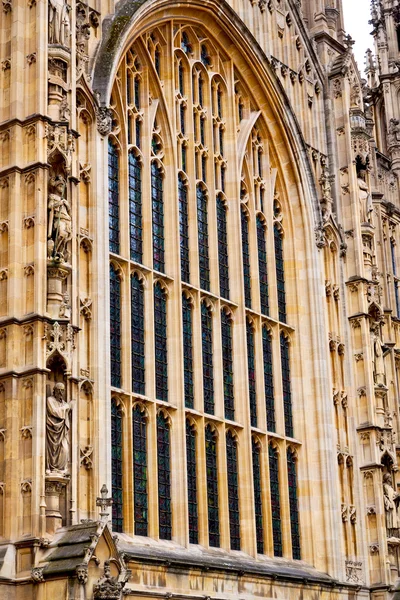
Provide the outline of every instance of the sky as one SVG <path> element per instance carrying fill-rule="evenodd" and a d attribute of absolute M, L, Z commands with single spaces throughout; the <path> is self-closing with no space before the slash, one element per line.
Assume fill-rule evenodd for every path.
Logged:
<path fill-rule="evenodd" d="M 357 63 L 362 75 L 363 75 L 365 66 L 364 63 L 364 57 L 365 51 L 369 48 L 374 52 L 373 38 L 369 35 L 372 28 L 368 23 L 370 16 L 370 0 L 342 0 L 344 14 L 345 30 L 356 42 L 353 49 Z"/>

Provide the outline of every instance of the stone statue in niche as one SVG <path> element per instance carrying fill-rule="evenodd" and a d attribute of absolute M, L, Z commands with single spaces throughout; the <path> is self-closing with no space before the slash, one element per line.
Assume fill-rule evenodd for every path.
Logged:
<path fill-rule="evenodd" d="M 69 48 L 70 42 L 70 35 L 71 31 L 70 14 L 71 8 L 65 0 L 48 0 L 48 38 L 50 44 L 59 44 Z"/>
<path fill-rule="evenodd" d="M 371 223 L 371 216 L 373 209 L 372 201 L 372 197 L 369 191 L 368 185 L 366 179 L 366 169 L 358 171 L 357 178 L 359 192 L 360 213 L 361 223 Z"/>
<path fill-rule="evenodd" d="M 67 470 L 70 451 L 70 421 L 71 405 L 65 399 L 65 387 L 63 382 L 57 382 L 54 386 L 52 395 L 48 396 L 46 402 L 46 469 L 47 473 L 67 474 Z"/>
<path fill-rule="evenodd" d="M 49 195 L 48 200 L 48 241 L 47 245 L 49 258 L 62 262 L 68 262 L 68 255 L 67 244 L 72 238 L 72 229 L 71 208 L 69 203 L 65 197 L 66 182 L 62 176 L 57 176 L 50 179 L 49 185 L 52 191 Z"/>
<path fill-rule="evenodd" d="M 63 300 L 60 306 L 59 314 L 60 318 L 69 319 L 71 319 L 71 311 L 70 296 L 68 292 L 63 293 Z"/>
<path fill-rule="evenodd" d="M 392 145 L 396 144 L 400 142 L 400 124 L 399 120 L 395 118 L 391 118 L 389 123 L 388 134 L 388 142 L 389 146 Z"/>
<path fill-rule="evenodd" d="M 400 500 L 400 495 L 393 487 L 392 482 L 392 478 L 390 474 L 386 473 L 383 477 L 383 483 L 384 503 L 386 519 L 386 526 L 388 530 L 398 529 L 400 524 L 397 512 L 398 507 Z"/>
<path fill-rule="evenodd" d="M 373 356 L 374 368 L 374 381 L 376 385 L 381 386 L 385 386 L 386 384 L 385 368 L 384 361 L 383 345 L 380 337 L 377 331 L 375 330 L 372 335 Z"/>

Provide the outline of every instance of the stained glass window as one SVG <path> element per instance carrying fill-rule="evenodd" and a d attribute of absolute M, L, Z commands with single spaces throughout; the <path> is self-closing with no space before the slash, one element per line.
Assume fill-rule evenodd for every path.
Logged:
<path fill-rule="evenodd" d="M 209 251 L 208 217 L 208 200 L 206 192 L 200 185 L 197 189 L 197 206 L 198 228 L 199 265 L 200 277 L 200 287 L 206 291 L 210 291 L 210 274 Z"/>
<path fill-rule="evenodd" d="M 262 498 L 261 471 L 261 466 L 260 455 L 261 453 L 259 444 L 252 438 L 252 454 L 253 474 L 254 496 L 255 525 L 256 527 L 257 553 L 264 554 L 264 530 L 263 521 Z"/>
<path fill-rule="evenodd" d="M 191 54 L 192 52 L 192 46 L 190 43 L 188 35 L 186 32 L 184 32 L 182 33 L 181 42 L 181 47 L 183 51 L 187 54 Z"/>
<path fill-rule="evenodd" d="M 152 162 L 151 167 L 151 183 L 152 205 L 153 246 L 153 265 L 154 269 L 160 272 L 164 272 L 165 266 L 164 230 L 164 208 L 163 185 L 163 180 L 162 169 L 156 162 Z"/>
<path fill-rule="evenodd" d="M 135 122 L 136 124 L 136 145 L 140 150 L 141 146 L 141 139 L 142 123 L 140 119 L 141 118 L 136 118 Z"/>
<path fill-rule="evenodd" d="M 256 384 L 255 357 L 255 352 L 254 331 L 251 323 L 247 318 L 246 322 L 247 344 L 248 368 L 249 390 L 250 410 L 251 426 L 257 427 L 257 407 Z"/>
<path fill-rule="evenodd" d="M 275 410 L 274 391 L 273 369 L 272 354 L 272 341 L 271 334 L 266 326 L 263 326 L 262 332 L 263 344 L 264 375 L 264 384 L 266 408 L 267 420 L 267 427 L 268 431 L 275 432 L 276 428 Z"/>
<path fill-rule="evenodd" d="M 130 223 L 130 259 L 142 264 L 143 254 L 143 241 L 142 218 L 142 177 L 141 166 L 139 158 L 131 151 L 129 154 L 129 201 Z"/>
<path fill-rule="evenodd" d="M 203 380 L 204 410 L 207 414 L 214 414 L 214 385 L 213 362 L 213 342 L 212 319 L 212 313 L 210 307 L 209 309 L 203 301 L 201 308 L 202 341 Z"/>
<path fill-rule="evenodd" d="M 279 461 L 278 450 L 270 444 L 269 447 L 269 463 L 270 485 L 271 502 L 272 522 L 273 538 L 274 556 L 282 556 L 282 541 L 281 518 L 280 496 L 279 477 Z"/>
<path fill-rule="evenodd" d="M 190 281 L 190 272 L 189 249 L 189 227 L 188 204 L 188 196 L 186 183 L 181 173 L 178 178 L 179 215 L 180 235 L 180 247 L 181 269 L 181 277 L 183 281 L 189 283 Z"/>
<path fill-rule="evenodd" d="M 225 310 L 221 310 L 221 317 L 222 350 L 223 368 L 224 399 L 225 417 L 227 419 L 234 420 L 235 415 L 234 406 L 234 393 L 233 370 L 232 341 L 232 323 L 231 316 Z"/>
<path fill-rule="evenodd" d="M 211 60 L 208 51 L 207 46 L 203 44 L 201 47 L 201 60 L 203 64 L 207 67 L 211 64 Z"/>
<path fill-rule="evenodd" d="M 108 186 L 109 208 L 109 248 L 111 252 L 118 254 L 119 252 L 119 237 L 120 233 L 119 210 L 119 159 L 117 150 L 115 145 L 109 140 L 108 145 Z"/>
<path fill-rule="evenodd" d="M 198 95 L 199 103 L 200 107 L 203 107 L 204 91 L 204 81 L 200 73 L 198 80 Z"/>
<path fill-rule="evenodd" d="M 239 499 L 238 465 L 237 446 L 237 441 L 229 430 L 226 435 L 227 468 L 228 488 L 229 521 L 230 531 L 230 544 L 232 550 L 240 550 L 240 522 Z"/>
<path fill-rule="evenodd" d="M 213 547 L 219 547 L 220 543 L 219 508 L 218 480 L 217 459 L 217 435 L 208 424 L 205 431 L 206 468 L 207 480 L 208 521 L 209 537 L 209 545 Z"/>
<path fill-rule="evenodd" d="M 122 421 L 122 412 L 116 401 L 112 398 L 111 405 L 111 440 L 112 470 L 112 497 L 113 501 L 112 508 L 112 525 L 115 532 L 123 532 L 123 451 L 122 438 L 123 434 Z"/>
<path fill-rule="evenodd" d="M 179 91 L 182 97 L 183 95 L 184 97 L 184 69 L 181 61 L 179 61 L 178 71 L 179 87 Z"/>
<path fill-rule="evenodd" d="M 258 254 L 259 273 L 260 293 L 260 305 L 262 314 L 267 315 L 269 314 L 269 299 L 268 286 L 267 263 L 266 243 L 265 236 L 265 227 L 259 215 L 257 217 L 257 232 Z"/>
<path fill-rule="evenodd" d="M 189 542 L 195 544 L 199 544 L 198 531 L 198 515 L 197 492 L 197 472 L 196 449 L 196 433 L 195 426 L 186 421 L 186 440 L 187 462 L 187 474 L 188 496 L 189 533 Z"/>
<path fill-rule="evenodd" d="M 161 412 L 157 417 L 157 446 L 158 468 L 158 485 L 159 507 L 159 535 L 160 539 L 171 540 L 172 536 L 171 490 L 170 453 L 170 427 L 167 419 Z"/>
<path fill-rule="evenodd" d="M 135 105 L 138 110 L 140 109 L 140 80 L 139 76 L 136 76 L 134 81 L 135 81 L 134 87 L 135 97 Z"/>
<path fill-rule="evenodd" d="M 287 453 L 288 482 L 289 500 L 292 548 L 292 555 L 294 559 L 300 560 L 301 558 L 300 536 L 299 523 L 299 517 L 297 493 L 297 475 L 295 455 L 291 448 L 288 448 Z"/>
<path fill-rule="evenodd" d="M 282 381 L 283 393 L 285 428 L 285 432 L 287 436 L 293 437 L 294 433 L 293 428 L 292 405 L 291 382 L 290 367 L 289 340 L 282 331 L 280 337 L 281 359 Z"/>
<path fill-rule="evenodd" d="M 122 388 L 121 375 L 122 371 L 121 366 L 121 283 L 119 275 L 115 267 L 111 263 L 110 268 L 110 348 L 111 370 L 111 385 L 115 387 Z"/>
<path fill-rule="evenodd" d="M 166 294 L 158 281 L 154 287 L 154 321 L 155 343 L 155 364 L 156 386 L 156 396 L 158 400 L 168 401 L 168 366 L 167 343 L 167 305 Z"/>
<path fill-rule="evenodd" d="M 251 284 L 250 261 L 249 234 L 249 225 L 248 220 L 245 209 L 242 206 L 241 217 L 242 247 L 243 268 L 244 276 L 244 286 L 245 304 L 247 308 L 251 308 Z"/>
<path fill-rule="evenodd" d="M 219 277 L 220 289 L 220 295 L 224 298 L 229 299 L 229 266 L 228 251 L 227 228 L 227 220 L 226 207 L 222 199 L 219 195 L 216 200 L 217 204 L 217 222 L 218 244 Z"/>
<path fill-rule="evenodd" d="M 397 270 L 395 250 L 396 247 L 393 239 L 390 240 L 391 252 L 392 266 L 394 281 L 394 288 L 396 307 L 396 312 L 397 316 L 400 316 L 400 308 L 399 285 L 399 280 L 397 276 Z"/>
<path fill-rule="evenodd" d="M 182 299 L 183 336 L 184 369 L 184 382 L 185 406 L 192 409 L 194 406 L 194 389 L 193 366 L 193 343 L 192 320 L 192 310 L 191 301 L 183 294 Z"/>
<path fill-rule="evenodd" d="M 133 392 L 140 394 L 145 394 L 145 341 L 144 318 L 144 293 L 143 284 L 136 273 L 131 276 L 131 349 L 132 371 L 132 386 Z"/>
<path fill-rule="evenodd" d="M 275 259 L 276 263 L 276 272 L 278 296 L 278 301 L 279 321 L 286 322 L 286 304 L 285 281 L 284 270 L 283 247 L 283 238 L 282 233 L 278 225 L 276 223 L 274 227 Z"/>
<path fill-rule="evenodd" d="M 132 410 L 133 432 L 133 460 L 134 482 L 134 519 L 135 535 L 148 536 L 148 491 L 147 487 L 148 483 L 147 460 L 147 425 L 145 412 L 138 405 Z"/>

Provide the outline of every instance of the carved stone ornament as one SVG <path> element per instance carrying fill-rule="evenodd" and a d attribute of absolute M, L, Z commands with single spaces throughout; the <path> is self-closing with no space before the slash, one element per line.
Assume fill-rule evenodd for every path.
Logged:
<path fill-rule="evenodd" d="M 12 10 L 12 0 L 2 0 L 3 10 L 4 13 L 7 14 L 11 12 Z"/>
<path fill-rule="evenodd" d="M 72 159 L 72 154 L 75 149 L 75 141 L 73 136 L 66 124 L 54 125 L 46 124 L 45 135 L 47 139 L 47 152 L 48 158 L 59 152 L 65 160 L 67 173 L 69 173 L 71 169 Z"/>
<path fill-rule="evenodd" d="M 72 354 L 75 349 L 74 330 L 70 323 L 61 326 L 58 322 L 55 322 L 53 326 L 46 324 L 45 327 L 44 337 L 46 340 L 46 358 L 48 359 L 54 355 L 58 354 L 67 361 L 67 366 L 70 365 L 72 358 Z"/>
<path fill-rule="evenodd" d="M 57 473 L 66 474 L 67 470 L 70 452 L 70 419 L 71 405 L 65 401 L 65 386 L 61 381 L 55 384 L 51 395 L 47 397 L 46 404 L 46 471 L 49 473 Z"/>
<path fill-rule="evenodd" d="M 88 470 L 92 469 L 93 465 L 93 459 L 92 461 L 93 453 L 93 447 L 89 445 L 90 446 L 84 446 L 86 447 L 80 449 L 80 464 L 86 468 Z"/>
<path fill-rule="evenodd" d="M 104 577 L 99 580 L 94 586 L 93 591 L 93 598 L 96 600 L 121 600 L 126 581 L 119 581 L 117 577 L 112 577 L 110 569 L 110 562 L 106 561 L 104 564 Z"/>
<path fill-rule="evenodd" d="M 97 123 L 97 128 L 100 135 L 104 136 L 108 135 L 111 131 L 112 125 L 112 118 L 110 109 L 107 107 L 100 107 L 96 109 Z"/>
<path fill-rule="evenodd" d="M 86 585 L 86 584 L 88 580 L 88 566 L 84 563 L 77 565 L 76 570 L 76 576 L 78 580 L 81 585 Z"/>
<path fill-rule="evenodd" d="M 31 575 L 32 579 L 35 583 L 39 583 L 44 582 L 44 577 L 43 573 L 44 567 L 33 567 L 31 570 Z"/>
<path fill-rule="evenodd" d="M 346 578 L 347 582 L 356 583 L 362 583 L 362 562 L 360 561 L 346 560 L 345 562 L 346 574 Z"/>

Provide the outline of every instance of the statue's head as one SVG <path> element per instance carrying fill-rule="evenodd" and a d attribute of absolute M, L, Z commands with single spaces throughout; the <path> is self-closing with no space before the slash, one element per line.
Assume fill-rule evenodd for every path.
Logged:
<path fill-rule="evenodd" d="M 65 390 L 65 386 L 64 383 L 60 382 L 57 382 L 54 387 L 54 397 L 59 400 L 63 400 Z"/>
<path fill-rule="evenodd" d="M 66 186 L 66 182 L 64 178 L 62 176 L 58 175 L 56 176 L 51 178 L 50 181 L 50 185 L 56 193 L 57 193 L 62 196 L 64 192 Z"/>
<path fill-rule="evenodd" d="M 366 181 L 366 177 L 367 173 L 366 169 L 360 169 L 358 173 L 359 178 L 363 180 L 364 181 Z"/>
<path fill-rule="evenodd" d="M 389 474 L 385 474 L 383 477 L 383 482 L 385 483 L 392 484 L 392 479 L 390 475 Z"/>

